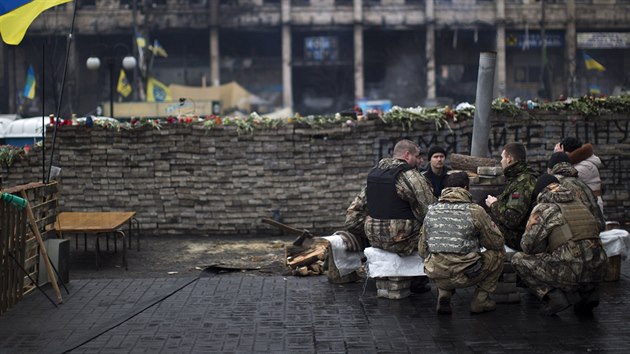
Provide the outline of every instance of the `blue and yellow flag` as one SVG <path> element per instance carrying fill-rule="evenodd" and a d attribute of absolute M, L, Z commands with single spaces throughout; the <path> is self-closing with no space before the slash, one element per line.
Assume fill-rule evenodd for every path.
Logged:
<path fill-rule="evenodd" d="M 71 1 L 72 0 L 2 0 L 0 3 L 0 34 L 4 42 L 11 45 L 18 45 L 24 37 L 28 28 L 35 19 L 44 11 L 52 7 Z"/>
<path fill-rule="evenodd" d="M 127 97 L 131 94 L 132 90 L 132 86 L 131 85 L 127 79 L 125 72 L 123 69 L 121 69 L 118 81 L 117 88 L 117 92 L 123 96 L 123 97 Z"/>
<path fill-rule="evenodd" d="M 149 46 L 149 49 L 152 51 L 153 55 L 163 57 L 168 57 L 168 55 L 166 51 L 160 44 L 156 38 L 154 41 L 154 42 L 153 46 Z"/>
<path fill-rule="evenodd" d="M 137 46 L 138 54 L 138 65 L 143 77 L 146 72 L 146 63 L 144 57 L 144 49 L 146 46 L 146 41 L 145 39 L 140 32 L 136 31 L 134 34 L 135 40 Z"/>
<path fill-rule="evenodd" d="M 170 91 L 167 86 L 162 83 L 154 78 L 149 76 L 147 83 L 147 102 L 164 102 L 172 100 L 171 96 Z"/>
<path fill-rule="evenodd" d="M 586 69 L 589 70 L 594 70 L 602 72 L 606 70 L 606 68 L 605 67 L 590 56 L 584 52 L 583 51 L 583 56 L 585 64 Z"/>
<path fill-rule="evenodd" d="M 32 66 L 33 65 L 29 65 L 27 72 L 26 81 L 23 92 L 23 96 L 26 98 L 32 99 L 35 97 L 36 83 L 36 79 L 34 70 Z"/>

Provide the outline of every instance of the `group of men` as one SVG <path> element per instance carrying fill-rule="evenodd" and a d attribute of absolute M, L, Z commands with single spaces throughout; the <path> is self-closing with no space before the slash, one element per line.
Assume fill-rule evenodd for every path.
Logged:
<path fill-rule="evenodd" d="M 462 171 L 450 171 L 445 165 L 446 151 L 440 147 L 431 147 L 428 152 L 428 163 L 425 171 L 420 171 L 422 152 L 418 144 L 409 140 L 401 140 L 395 145 L 392 157 L 383 159 L 368 173 L 366 185 L 347 209 L 346 228 L 352 233 L 365 236 L 371 246 L 403 256 L 411 255 L 417 250 L 424 259 L 424 271 L 437 287 L 437 313 L 451 314 L 451 296 L 457 288 L 477 286 L 470 304 L 471 314 L 496 310 L 496 304 L 490 296 L 496 289 L 506 258 L 506 246 L 513 251 L 511 262 L 521 280 L 543 303 L 541 310 L 542 314 L 553 315 L 573 305 L 576 313 L 589 313 L 599 302 L 597 287 L 605 275 L 608 260 L 598 236 L 605 226 L 602 208 L 598 160 L 590 144 L 582 144 L 574 138 L 568 138 L 557 144 L 549 160 L 547 173 L 540 176 L 528 166 L 526 148 L 522 143 L 506 143 L 501 154 L 501 164 L 506 181 L 504 191 L 498 196 L 488 195 L 483 206 L 475 203 L 469 190 L 469 175 Z"/>

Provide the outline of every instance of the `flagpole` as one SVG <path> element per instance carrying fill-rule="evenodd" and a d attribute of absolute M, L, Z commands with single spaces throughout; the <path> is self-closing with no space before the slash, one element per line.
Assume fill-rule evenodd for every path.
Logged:
<path fill-rule="evenodd" d="M 75 0 L 74 2 L 74 6 L 70 32 L 67 38 L 67 42 L 66 53 L 62 78 L 60 93 L 58 104 L 56 111 L 55 122 L 52 141 L 51 146 L 51 153 L 47 176 L 44 182 L 45 183 L 50 181 L 51 172 L 55 148 L 56 135 L 60 120 L 59 118 L 63 100 L 64 89 L 69 57 L 74 28 L 77 10 L 77 5 Z"/>
<path fill-rule="evenodd" d="M 45 47 L 46 49 L 45 40 L 42 43 L 42 68 L 41 72 L 42 72 L 41 88 L 42 94 L 41 93 L 42 101 L 42 112 L 41 110 L 42 118 L 42 182 L 46 184 L 46 163 L 45 134 L 46 130 L 45 115 L 45 76 L 46 78 L 45 71 Z"/>

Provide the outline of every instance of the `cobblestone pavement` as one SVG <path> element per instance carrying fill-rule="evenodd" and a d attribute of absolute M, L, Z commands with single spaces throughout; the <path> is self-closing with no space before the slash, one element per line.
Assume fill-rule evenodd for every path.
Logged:
<path fill-rule="evenodd" d="M 69 294 L 63 292 L 64 302 L 57 309 L 39 292 L 31 292 L 19 303 L 0 317 L 0 353 L 139 353 L 457 353 L 461 352 L 504 353 L 560 352 L 567 353 L 596 352 L 627 352 L 630 334 L 630 261 L 624 261 L 620 281 L 603 283 L 600 305 L 589 318 L 577 317 L 570 309 L 550 318 L 539 314 L 537 299 L 523 291 L 521 304 L 499 305 L 495 312 L 472 316 L 468 311 L 473 289 L 458 290 L 453 299 L 453 315 L 439 317 L 435 311 L 435 287 L 430 293 L 416 294 L 401 300 L 377 299 L 374 281 L 341 285 L 330 284 L 324 276 L 298 277 L 242 272 L 215 274 L 207 272 L 188 273 L 177 277 L 72 278 L 68 286 Z"/>

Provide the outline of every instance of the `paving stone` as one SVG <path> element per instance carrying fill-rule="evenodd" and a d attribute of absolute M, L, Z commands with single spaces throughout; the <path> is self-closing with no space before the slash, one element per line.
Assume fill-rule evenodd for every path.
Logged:
<path fill-rule="evenodd" d="M 473 316 L 468 311 L 474 288 L 458 289 L 452 300 L 453 313 L 449 316 L 438 316 L 435 312 L 436 293 L 413 294 L 396 302 L 377 298 L 376 283 L 372 278 L 367 283 L 330 284 L 325 277 L 252 276 L 245 274 L 231 274 L 200 278 L 168 297 L 166 296 L 190 280 L 185 278 L 143 279 L 90 279 L 72 280 L 68 285 L 70 293 L 59 308 L 54 308 L 39 292 L 30 293 L 19 303 L 0 317 L 0 353 L 62 352 L 74 348 L 73 353 L 118 353 L 122 352 L 189 353 L 229 352 L 240 353 L 305 353 L 482 352 L 487 353 L 520 352 L 587 352 L 592 351 L 625 353 L 630 332 L 630 278 L 627 267 L 623 267 L 620 281 L 602 284 L 600 305 L 591 318 L 579 318 L 569 309 L 552 318 L 538 315 L 539 301 L 529 293 L 516 293 L 523 300 L 515 304 L 500 304 L 494 312 Z"/>

